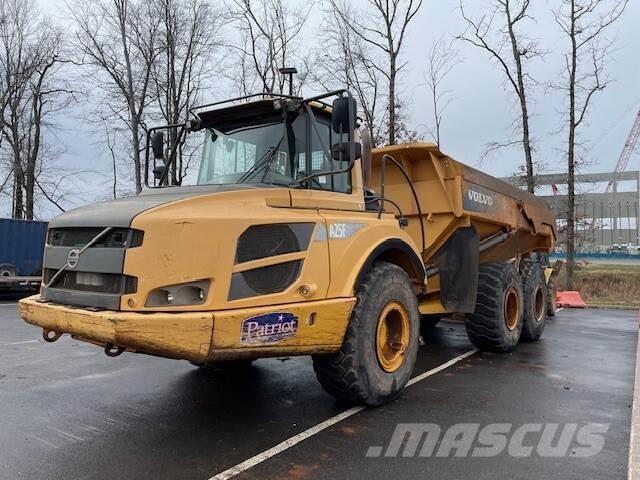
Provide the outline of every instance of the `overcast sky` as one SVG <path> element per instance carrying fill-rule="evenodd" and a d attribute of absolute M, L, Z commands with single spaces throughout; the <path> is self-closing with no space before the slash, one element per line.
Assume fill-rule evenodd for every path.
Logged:
<path fill-rule="evenodd" d="M 488 142 L 508 140 L 511 123 L 518 113 L 512 94 L 496 65 L 490 62 L 485 53 L 470 46 L 458 44 L 463 60 L 447 79 L 446 88 L 452 91 L 453 101 L 445 115 L 442 137 L 442 150 L 462 162 L 477 166 Z M 623 17 L 609 33 L 618 37 L 617 50 L 608 67 L 608 72 L 616 81 L 596 97 L 581 136 L 591 144 L 588 160 L 594 163 L 584 171 L 608 171 L 613 170 L 640 105 L 640 31 L 637 24 L 640 17 L 640 0 L 632 0 Z M 402 80 L 402 91 L 410 110 L 410 125 L 419 130 L 421 124 L 430 124 L 431 112 L 423 76 L 430 48 L 437 38 L 451 39 L 465 29 L 457 6 L 458 0 L 424 0 L 423 8 L 411 25 L 403 55 L 408 65 Z M 537 148 L 535 159 L 545 163 L 548 171 L 566 171 L 566 166 L 562 151 L 566 135 L 557 133 L 562 121 L 563 98 L 556 92 L 541 87 L 534 92 L 531 108 L 534 114 L 533 131 Z M 72 105 L 68 118 L 63 119 L 60 141 L 66 144 L 67 150 L 60 164 L 81 169 L 86 165 L 107 175 L 110 167 L 108 155 L 96 143 L 96 139 L 78 117 Z M 549 56 L 535 64 L 534 77 L 542 83 L 558 80 L 561 74 L 561 53 L 567 44 L 549 12 L 559 1 L 536 0 L 534 12 L 537 22 L 531 25 L 529 35 L 539 38 L 544 48 L 550 50 Z M 505 176 L 515 172 L 523 157 L 522 149 L 510 149 L 491 156 L 482 161 L 481 168 L 492 175 Z M 107 196 L 109 189 L 108 177 L 92 176 L 83 177 L 76 204 Z M 64 22 L 64 0 L 40 0 L 42 8 Z M 480 0 L 468 0 L 469 10 L 476 15 L 487 2 Z M 640 152 L 636 152 L 629 165 L 629 170 L 640 170 Z M 322 12 L 315 8 L 311 24 L 314 28 L 319 22 Z M 44 209 L 40 215 L 48 216 L 56 212 Z M 212 93 L 205 100 L 220 99 Z M 308 41 L 314 41 L 312 32 Z"/>

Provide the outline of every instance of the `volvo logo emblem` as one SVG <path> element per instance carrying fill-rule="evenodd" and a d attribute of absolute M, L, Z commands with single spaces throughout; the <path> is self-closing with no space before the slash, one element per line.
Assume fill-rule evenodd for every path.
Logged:
<path fill-rule="evenodd" d="M 73 269 L 78 265 L 79 257 L 79 253 L 80 253 L 79 249 L 73 249 L 69 251 L 67 258 L 67 264 L 68 268 Z"/>

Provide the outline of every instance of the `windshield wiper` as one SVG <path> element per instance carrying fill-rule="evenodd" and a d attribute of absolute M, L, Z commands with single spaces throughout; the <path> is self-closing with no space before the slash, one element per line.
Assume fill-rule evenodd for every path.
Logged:
<path fill-rule="evenodd" d="M 236 183 L 245 183 L 246 180 L 250 179 L 261 169 L 266 166 L 268 172 L 268 169 L 271 165 L 272 161 L 280 146 L 284 138 L 284 134 L 275 146 L 269 147 L 267 149 L 260 159 L 244 174 L 242 176 Z"/>
<path fill-rule="evenodd" d="M 277 151 L 276 147 L 268 147 L 266 152 L 256 164 L 244 174 L 242 176 L 236 183 L 243 183 L 254 176 L 260 168 L 266 165 L 269 167 L 274 156 Z"/>

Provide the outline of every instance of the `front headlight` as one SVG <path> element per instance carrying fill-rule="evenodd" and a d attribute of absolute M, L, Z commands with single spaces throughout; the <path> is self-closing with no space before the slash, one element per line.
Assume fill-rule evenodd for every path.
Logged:
<path fill-rule="evenodd" d="M 210 287 L 210 280 L 201 280 L 198 281 L 179 284 L 162 287 L 151 291 L 145 303 L 145 307 L 183 306 L 203 304 L 207 299 Z"/>

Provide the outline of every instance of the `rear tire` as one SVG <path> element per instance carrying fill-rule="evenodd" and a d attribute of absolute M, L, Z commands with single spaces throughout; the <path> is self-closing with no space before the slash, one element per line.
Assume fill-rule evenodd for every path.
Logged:
<path fill-rule="evenodd" d="M 313 356 L 313 364 L 316 375 L 323 388 L 334 397 L 346 402 L 374 406 L 385 404 L 398 396 L 410 378 L 416 361 L 419 344 L 419 316 L 416 295 L 407 273 L 396 265 L 380 261 L 375 263 L 357 290 L 357 302 L 352 313 L 340 351 L 333 355 Z"/>
<path fill-rule="evenodd" d="M 480 265 L 479 271 L 477 301 L 474 313 L 468 314 L 465 319 L 465 326 L 469 339 L 478 349 L 499 352 L 508 352 L 514 349 L 520 339 L 523 323 L 523 296 L 519 277 L 513 263 L 489 263 Z"/>
<path fill-rule="evenodd" d="M 548 308 L 548 294 L 543 269 L 539 263 L 523 263 L 521 270 L 521 276 L 523 283 L 523 303 L 524 309 L 522 339 L 529 341 L 537 341 L 541 336 L 544 330 Z"/>

